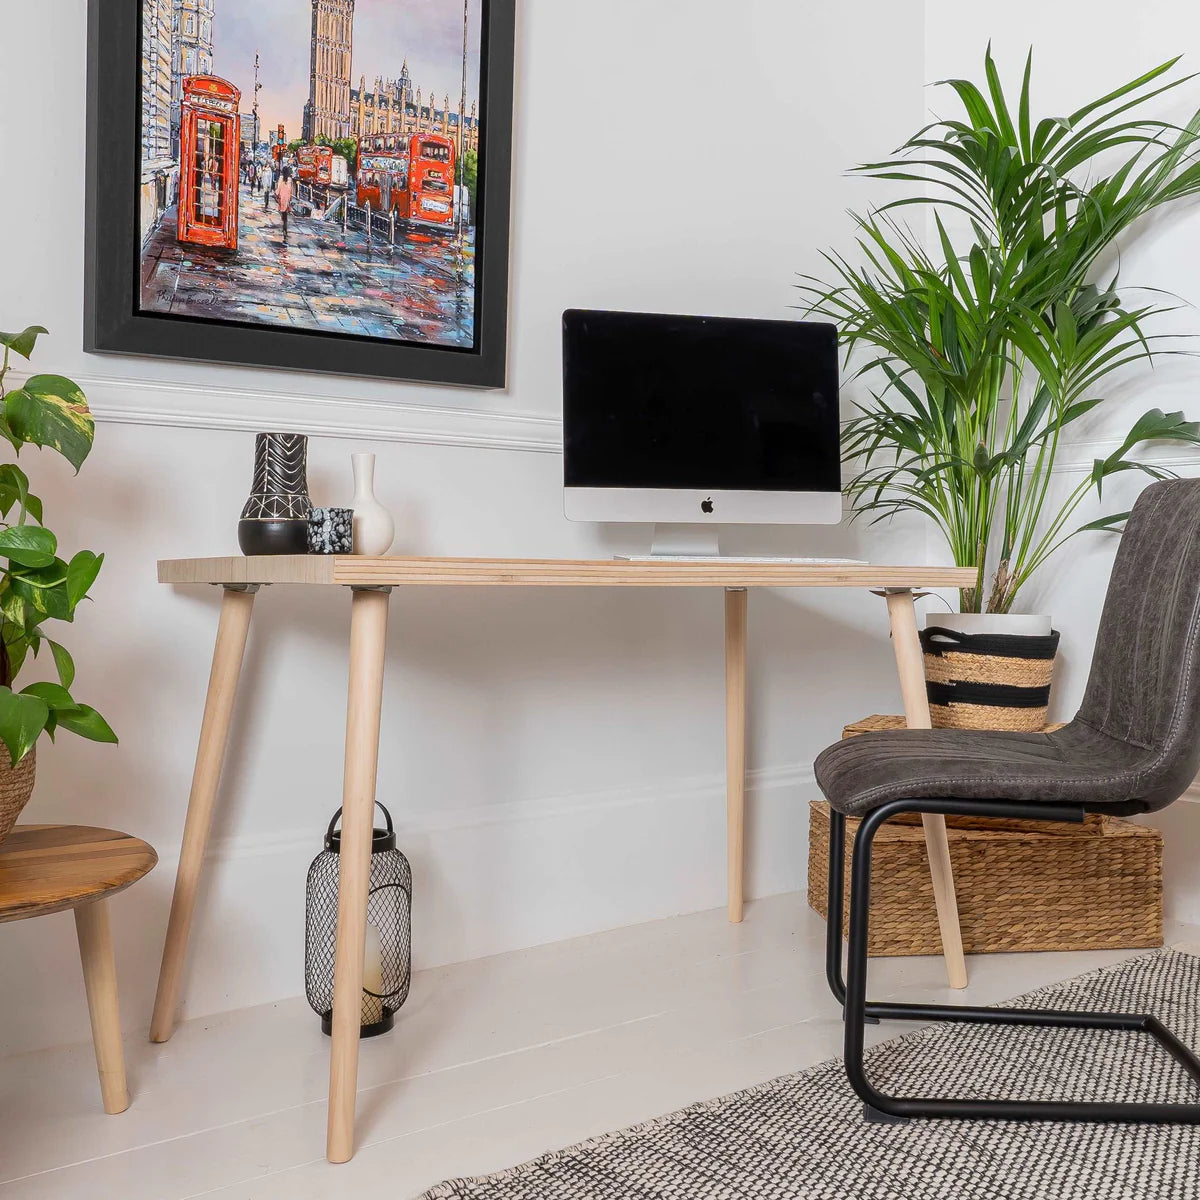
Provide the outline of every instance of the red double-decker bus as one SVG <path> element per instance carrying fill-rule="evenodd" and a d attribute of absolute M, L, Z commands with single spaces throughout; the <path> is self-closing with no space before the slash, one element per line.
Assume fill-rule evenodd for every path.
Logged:
<path fill-rule="evenodd" d="M 348 169 L 346 159 L 335 152 L 331 146 L 320 144 L 307 144 L 299 147 L 297 151 L 297 180 L 318 189 L 346 190 L 348 184 Z"/>
<path fill-rule="evenodd" d="M 370 205 L 373 211 L 393 211 L 398 220 L 438 228 L 452 228 L 455 220 L 455 144 L 444 135 L 419 133 L 414 135 L 376 134 L 363 139 L 360 143 L 356 184 L 358 206 Z"/>
<path fill-rule="evenodd" d="M 304 145 L 297 149 L 298 179 L 302 182 L 327 186 L 331 181 L 333 152 L 331 147 L 323 145 Z"/>

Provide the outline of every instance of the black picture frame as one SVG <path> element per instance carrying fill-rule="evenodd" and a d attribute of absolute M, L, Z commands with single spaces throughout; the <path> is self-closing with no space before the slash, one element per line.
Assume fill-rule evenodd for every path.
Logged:
<path fill-rule="evenodd" d="M 88 38 L 84 349 L 91 351 L 428 382 L 497 389 L 506 383 L 516 0 L 482 0 L 479 168 L 476 204 L 475 347 L 471 349 L 386 340 L 355 335 L 236 324 L 138 311 L 141 241 L 137 216 L 140 172 L 141 0 L 89 0 Z"/>

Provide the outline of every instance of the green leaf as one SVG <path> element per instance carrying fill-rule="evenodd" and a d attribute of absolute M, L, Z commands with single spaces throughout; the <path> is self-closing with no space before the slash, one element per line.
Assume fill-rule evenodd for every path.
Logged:
<path fill-rule="evenodd" d="M 60 682 L 64 688 L 70 688 L 75 676 L 75 666 L 72 657 L 65 647 L 53 640 L 47 639 L 54 659 Z"/>
<path fill-rule="evenodd" d="M 1007 143 L 1015 145 L 1016 135 L 989 43 L 985 57 L 985 71 L 1000 133 Z"/>
<path fill-rule="evenodd" d="M 1032 47 L 1027 55 L 1019 101 L 1019 140 L 1022 152 L 1026 160 L 1032 159 L 1033 151 L 1030 123 L 1030 86 L 1032 67 Z"/>
<path fill-rule="evenodd" d="M 27 581 L 19 575 L 13 573 L 9 578 L 9 586 L 13 594 L 23 602 L 25 607 L 25 625 L 28 630 L 48 617 L 70 622 L 73 618 L 73 611 L 66 588 L 65 583 L 49 587 L 42 587 Z"/>
<path fill-rule="evenodd" d="M 68 565 L 60 559 L 55 558 L 49 566 L 37 568 L 16 565 L 10 567 L 11 575 L 32 587 L 47 588 L 66 586 Z"/>
<path fill-rule="evenodd" d="M 0 738 L 9 750 L 11 761 L 14 766 L 26 756 L 45 727 L 50 710 L 46 703 L 34 696 L 26 696 L 14 693 L 9 687 L 0 686 Z"/>
<path fill-rule="evenodd" d="M 1155 408 L 1146 412 L 1137 420 L 1122 444 L 1105 462 L 1114 466 L 1121 461 L 1126 453 L 1134 447 L 1145 442 L 1158 440 L 1171 441 L 1181 441 L 1194 444 L 1200 441 L 1200 422 L 1187 422 L 1181 410 L 1166 415 L 1162 410 Z"/>
<path fill-rule="evenodd" d="M 23 689 L 18 695 L 31 695 L 43 701 L 52 710 L 77 707 L 76 703 L 64 686 L 50 682 L 36 682 Z"/>
<path fill-rule="evenodd" d="M 28 360 L 31 355 L 39 335 L 48 334 L 48 330 L 40 326 L 30 326 L 19 333 L 13 334 L 0 332 L 0 345 L 7 347 Z"/>
<path fill-rule="evenodd" d="M 22 626 L 6 621 L 0 624 L 0 636 L 3 640 L 4 650 L 8 665 L 8 677 L 10 681 L 17 679 L 30 647 L 30 641 Z"/>
<path fill-rule="evenodd" d="M 1077 532 L 1098 531 L 1119 532 L 1131 514 L 1131 510 L 1113 514 L 1092 521 L 1080 526 Z"/>
<path fill-rule="evenodd" d="M 85 597 L 100 571 L 104 558 L 103 554 L 98 555 L 90 551 L 82 550 L 73 556 L 67 569 L 66 578 L 67 591 L 72 610 Z"/>
<path fill-rule="evenodd" d="M 11 561 L 29 567 L 49 567 L 54 561 L 58 541 L 52 532 L 40 526 L 23 526 L 19 525 L 0 530 L 0 557 L 6 557 Z"/>
<path fill-rule="evenodd" d="M 75 707 L 55 710 L 57 725 L 81 736 L 97 742 L 117 743 L 118 738 L 106 721 L 96 710 L 86 705 L 76 705 Z"/>
<path fill-rule="evenodd" d="M 14 591 L 11 578 L 0 584 L 0 612 L 9 623 L 24 631 L 27 625 L 27 615 L 24 600 Z"/>
<path fill-rule="evenodd" d="M 1104 398 L 1093 398 L 1088 400 L 1076 402 L 1067 407 L 1063 412 L 1057 423 L 1060 429 L 1068 424 L 1081 417 L 1096 406 L 1105 402 Z"/>
<path fill-rule="evenodd" d="M 13 506 L 19 502 L 23 509 L 27 509 L 40 523 L 42 515 L 41 501 L 30 493 L 28 479 L 24 472 L 14 463 L 0 464 L 0 515 L 7 517 Z"/>
<path fill-rule="evenodd" d="M 1157 480 L 1173 477 L 1171 471 L 1145 463 L 1120 459 L 1114 456 L 1104 460 L 1095 459 L 1091 478 L 1099 497 L 1103 495 L 1102 488 L 1104 479 L 1116 474 L 1131 471 L 1139 471 Z"/>
<path fill-rule="evenodd" d="M 78 470 L 90 452 L 94 437 L 94 422 L 81 389 L 66 377 L 51 375 L 37 375 L 26 380 L 23 386 L 9 393 L 5 402 L 5 414 L 11 431 L 21 441 L 57 450 Z"/>

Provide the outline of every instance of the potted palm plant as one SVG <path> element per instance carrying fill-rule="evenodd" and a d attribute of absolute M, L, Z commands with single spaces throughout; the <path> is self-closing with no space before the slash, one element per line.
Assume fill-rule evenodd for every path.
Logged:
<path fill-rule="evenodd" d="M 1155 323 L 1173 304 L 1157 296 L 1133 301 L 1110 262 L 1115 241 L 1134 233 L 1148 214 L 1200 192 L 1200 111 L 1181 127 L 1154 113 L 1154 104 L 1187 82 L 1169 61 L 1063 116 L 1031 116 L 1031 52 L 1015 106 L 1009 103 L 989 46 L 981 86 L 964 79 L 945 80 L 962 112 L 920 129 L 888 159 L 856 168 L 864 176 L 901 183 L 907 192 L 856 220 L 857 252 L 826 254 L 829 278 L 801 277 L 806 310 L 838 323 L 854 377 L 867 376 L 869 391 L 843 432 L 855 514 L 880 522 L 904 510 L 922 513 L 942 532 L 957 565 L 977 568 L 977 581 L 960 593 L 960 613 L 938 618 L 938 632 L 926 630 L 927 665 L 936 723 L 1041 728 L 1056 642 L 1048 617 L 1020 613 L 1019 598 L 1030 577 L 1074 536 L 1088 530 L 1121 530 L 1126 512 L 1092 516 L 1085 508 L 1119 472 L 1170 473 L 1137 455 L 1150 441 L 1200 442 L 1200 426 L 1179 412 L 1145 411 L 1133 421 L 1124 440 L 1065 494 L 1051 484 L 1060 451 L 1079 420 L 1118 403 L 1105 395 L 1114 375 L 1175 350 Z M 924 217 L 924 238 L 903 218 L 906 212 Z"/>
<path fill-rule="evenodd" d="M 60 728 L 101 743 L 118 740 L 106 721 L 94 708 L 76 701 L 72 694 L 76 666 L 68 650 L 44 630 L 46 621 L 71 622 L 99 572 L 104 557 L 83 549 L 67 560 L 58 557 L 58 539 L 43 522 L 43 502 L 30 491 L 28 477 L 15 462 L 0 463 L 0 641 L 0 738 L 9 753 L 0 755 L 0 843 L 7 837 L 34 786 L 35 744 L 44 732 L 52 739 Z M 58 451 L 78 470 L 93 446 L 94 424 L 80 387 L 60 375 L 29 375 L 21 385 L 5 390 L 12 353 L 28 359 L 43 328 L 35 325 L 15 334 L 0 333 L 3 359 L 0 369 L 0 437 L 18 454 L 22 446 L 30 444 Z M 16 690 L 17 678 L 42 649 L 49 649 L 57 681 L 38 681 Z"/>

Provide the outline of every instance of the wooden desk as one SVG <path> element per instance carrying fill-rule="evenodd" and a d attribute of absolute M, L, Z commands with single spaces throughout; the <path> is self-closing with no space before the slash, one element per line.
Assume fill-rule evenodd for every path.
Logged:
<path fill-rule="evenodd" d="M 224 587 L 223 599 L 151 1029 L 152 1041 L 167 1041 L 174 1029 L 197 887 L 205 855 L 255 593 L 262 585 L 293 584 L 348 587 L 352 594 L 343 801 L 343 822 L 331 1056 L 327 1158 L 344 1163 L 353 1155 L 360 1010 L 372 820 L 375 793 L 389 595 L 394 587 L 431 586 L 707 587 L 725 590 L 726 728 L 729 919 L 742 917 L 745 747 L 745 670 L 747 589 L 759 587 L 852 587 L 882 591 L 886 596 L 907 721 L 911 727 L 929 727 L 922 660 L 913 605 L 913 588 L 970 586 L 977 579 L 974 569 L 770 563 L 584 560 L 461 559 L 314 555 L 163 560 L 158 565 L 158 581 L 167 584 L 210 584 Z M 965 987 L 966 977 L 944 820 L 927 816 L 925 830 L 950 986 Z"/>

